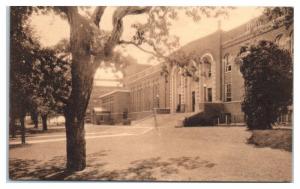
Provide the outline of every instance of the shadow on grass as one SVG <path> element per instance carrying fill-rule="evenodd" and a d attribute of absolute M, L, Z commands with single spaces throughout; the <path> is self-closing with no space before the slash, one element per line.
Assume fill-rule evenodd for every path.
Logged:
<path fill-rule="evenodd" d="M 123 169 L 108 170 L 104 167 L 108 164 L 101 161 L 101 157 L 106 155 L 106 151 L 101 151 L 101 152 L 88 155 L 87 160 L 88 164 L 85 170 L 78 172 L 69 172 L 64 169 L 65 165 L 65 158 L 61 156 L 58 156 L 46 162 L 43 162 L 35 160 L 28 160 L 14 159 L 10 160 L 10 169 L 9 171 L 11 180 L 54 180 L 58 181 L 63 180 L 91 180 L 114 181 L 155 181 L 160 179 L 158 178 L 170 178 L 174 175 L 178 174 L 181 170 L 208 169 L 214 167 L 214 163 L 205 160 L 201 160 L 198 156 L 194 157 L 188 157 L 170 158 L 164 161 L 159 157 L 145 159 L 132 161 L 127 168 Z"/>
<path fill-rule="evenodd" d="M 64 135 L 65 129 L 64 127 L 58 127 L 56 128 L 50 128 L 47 130 L 43 131 L 42 128 L 26 128 L 26 138 L 30 138 L 35 136 L 35 134 L 42 134 L 59 133 L 63 133 Z M 20 129 L 17 129 L 16 133 L 16 137 L 12 137 L 10 134 L 9 139 L 10 140 L 15 140 L 21 137 L 21 133 Z"/>
<path fill-rule="evenodd" d="M 32 144 L 26 144 L 28 143 L 24 144 L 11 144 L 9 145 L 9 149 L 18 148 L 26 148 L 31 147 Z"/>
<path fill-rule="evenodd" d="M 66 158 L 63 156 L 57 156 L 47 161 L 35 160 L 25 160 L 17 158 L 11 159 L 9 161 L 9 178 L 12 180 L 64 180 L 71 175 L 77 174 L 75 172 L 71 172 L 65 169 Z M 87 156 L 87 162 L 91 163 L 85 168 L 87 169 L 91 167 L 95 169 L 101 169 L 106 164 L 101 162 L 96 162 L 103 156 L 107 156 L 106 151 L 99 151 L 101 152 L 91 154 Z M 79 173 L 81 172 L 76 172 Z"/>

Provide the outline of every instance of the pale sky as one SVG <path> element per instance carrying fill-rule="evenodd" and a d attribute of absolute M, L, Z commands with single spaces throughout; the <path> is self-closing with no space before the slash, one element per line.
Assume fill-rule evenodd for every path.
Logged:
<path fill-rule="evenodd" d="M 233 10 L 229 10 L 229 18 L 203 18 L 198 22 L 193 22 L 192 19 L 184 15 L 180 15 L 178 20 L 174 22 L 170 29 L 170 33 L 179 37 L 181 46 L 207 35 L 217 30 L 218 20 L 221 20 L 221 29 L 225 31 L 229 30 L 238 26 L 261 14 L 263 9 L 255 7 L 237 7 Z M 59 41 L 64 38 L 69 38 L 69 26 L 66 20 L 63 20 L 58 16 L 52 14 L 50 15 L 36 15 L 32 16 L 31 23 L 37 35 L 39 36 L 41 44 L 46 47 L 55 45 Z M 140 15 L 136 16 L 131 16 L 125 17 L 124 24 L 124 32 L 122 38 L 129 40 L 134 33 L 134 30 L 130 28 L 130 25 L 138 21 L 142 23 L 146 16 Z M 122 49 L 123 52 L 132 56 L 141 64 L 151 64 L 147 61 L 151 56 L 132 46 L 128 46 L 124 49 Z M 100 26 L 102 30 L 112 30 L 112 14 L 115 8 L 116 7 L 110 7 L 105 10 Z M 115 77 L 110 70 L 106 71 L 102 69 L 98 69 L 95 78 L 103 78 L 110 79 Z M 108 82 L 102 84 L 107 85 Z"/>

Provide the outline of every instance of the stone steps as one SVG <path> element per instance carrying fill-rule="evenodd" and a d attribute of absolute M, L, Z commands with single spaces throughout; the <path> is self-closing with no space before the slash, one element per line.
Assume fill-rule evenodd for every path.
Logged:
<path fill-rule="evenodd" d="M 194 113 L 175 113 L 171 114 L 158 114 L 156 115 L 157 125 L 159 127 L 168 127 L 181 126 L 181 123 L 185 117 L 187 117 L 193 114 Z M 137 120 L 132 122 L 132 125 L 135 126 L 148 126 L 152 127 L 155 126 L 154 116 L 152 115 L 141 120 Z"/>

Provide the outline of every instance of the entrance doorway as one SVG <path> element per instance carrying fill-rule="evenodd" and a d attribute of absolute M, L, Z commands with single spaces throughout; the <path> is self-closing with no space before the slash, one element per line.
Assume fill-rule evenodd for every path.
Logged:
<path fill-rule="evenodd" d="M 176 112 L 180 112 L 181 110 L 181 94 L 179 94 L 178 97 L 178 103 L 176 108 Z"/>
<path fill-rule="evenodd" d="M 193 91 L 192 94 L 192 112 L 195 112 L 195 91 Z"/>
<path fill-rule="evenodd" d="M 212 102 L 212 88 L 207 88 L 207 100 L 208 102 Z"/>

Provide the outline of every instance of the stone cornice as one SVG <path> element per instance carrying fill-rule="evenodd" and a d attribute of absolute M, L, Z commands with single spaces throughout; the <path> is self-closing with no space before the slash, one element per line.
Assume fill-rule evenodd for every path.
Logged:
<path fill-rule="evenodd" d="M 222 48 L 226 48 L 237 44 L 263 34 L 268 32 L 279 28 L 283 26 L 284 24 L 285 17 L 283 16 L 280 17 L 274 20 L 260 25 L 255 27 L 253 27 L 243 33 L 232 39 L 222 42 Z M 251 24 L 250 22 L 249 24 Z"/>

